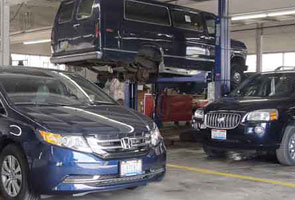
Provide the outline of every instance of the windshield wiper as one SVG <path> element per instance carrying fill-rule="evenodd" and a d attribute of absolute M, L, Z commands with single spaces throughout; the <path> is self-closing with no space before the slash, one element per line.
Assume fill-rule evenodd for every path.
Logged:
<path fill-rule="evenodd" d="M 95 105 L 114 105 L 116 104 L 112 102 L 100 101 L 93 101 L 95 102 L 91 102 Z"/>

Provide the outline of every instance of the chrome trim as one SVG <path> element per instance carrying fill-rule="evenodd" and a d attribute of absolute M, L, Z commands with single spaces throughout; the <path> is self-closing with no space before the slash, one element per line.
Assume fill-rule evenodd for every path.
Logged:
<path fill-rule="evenodd" d="M 186 56 L 182 56 L 168 55 L 164 55 L 164 57 L 168 57 L 179 58 L 190 60 L 201 61 L 216 62 L 215 61 L 214 59 L 198 58 L 200 57 L 196 58 Z"/>
<path fill-rule="evenodd" d="M 202 61 L 215 62 L 215 60 L 214 59 L 198 58 L 200 57 L 196 58 L 185 56 L 180 56 L 170 55 L 164 54 L 163 57 L 169 57 L 178 58 L 192 60 L 198 61 Z M 103 50 L 111 51 L 124 52 L 129 53 L 133 53 L 135 54 L 139 52 L 137 51 L 132 51 L 120 49 L 107 48 L 103 48 Z"/>
<path fill-rule="evenodd" d="M 98 175 L 91 178 L 83 179 L 74 179 L 67 177 L 65 179 L 62 183 L 63 184 L 86 184 L 105 185 L 120 184 L 125 183 L 139 181 L 144 179 L 153 178 L 153 177 L 162 173 L 166 171 L 165 170 L 164 168 L 162 168 L 155 170 L 151 170 L 151 172 L 142 174 L 143 175 L 137 175 L 128 177 L 112 178 L 104 178 Z"/>
<path fill-rule="evenodd" d="M 193 76 L 198 74 L 202 71 L 186 69 L 179 68 L 167 67 L 163 65 L 160 65 L 159 72 L 159 73 L 163 73 L 176 74 L 178 75 Z"/>
<path fill-rule="evenodd" d="M 146 137 L 142 136 L 143 137 L 126 137 L 118 139 L 102 140 L 100 140 L 94 137 L 87 137 L 86 139 L 89 145 L 93 152 L 94 152 L 101 155 L 107 154 L 109 150 L 116 150 L 120 151 L 136 149 L 137 148 L 144 147 L 148 146 L 151 142 L 151 141 L 150 137 Z M 139 141 L 141 142 L 136 142 Z"/>
<path fill-rule="evenodd" d="M 101 51 L 95 51 L 93 52 L 92 52 L 76 54 L 61 56 L 51 57 L 50 61 L 53 63 L 58 64 L 63 64 L 69 62 L 74 62 L 88 60 L 92 60 L 101 59 L 103 54 L 102 53 Z"/>
<path fill-rule="evenodd" d="M 112 51 L 123 52 L 136 54 L 139 52 L 137 51 L 132 51 L 120 49 L 107 48 L 103 48 L 103 50 Z"/>
<path fill-rule="evenodd" d="M 240 113 L 222 112 L 211 112 L 206 114 L 204 119 L 204 123 L 207 128 L 229 130 L 237 128 L 241 122 L 242 118 L 242 116 Z"/>

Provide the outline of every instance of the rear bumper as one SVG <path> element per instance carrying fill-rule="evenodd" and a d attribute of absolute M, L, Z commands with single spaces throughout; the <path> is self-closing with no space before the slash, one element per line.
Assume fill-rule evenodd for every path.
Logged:
<path fill-rule="evenodd" d="M 105 191 L 114 190 L 145 185 L 152 181 L 160 181 L 164 177 L 166 170 L 166 150 L 164 144 L 161 144 L 144 156 L 122 159 L 104 160 L 92 154 L 82 153 L 44 144 L 42 149 L 38 151 L 39 157 L 32 159 L 31 173 L 32 185 L 35 191 L 41 194 L 71 194 L 88 192 Z M 141 159 L 143 174 L 129 177 L 120 177 L 120 163 L 124 160 L 131 160 L 133 159 Z"/>
<path fill-rule="evenodd" d="M 92 60 L 97 60 L 101 59 L 103 54 L 102 53 L 101 51 L 95 51 L 91 52 L 75 54 L 72 54 L 60 56 L 54 56 L 50 59 L 52 63 L 57 64 L 63 64 L 67 63 L 83 61 Z"/>

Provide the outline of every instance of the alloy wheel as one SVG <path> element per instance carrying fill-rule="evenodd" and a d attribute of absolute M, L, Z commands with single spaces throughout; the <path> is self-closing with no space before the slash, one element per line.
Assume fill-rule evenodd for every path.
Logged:
<path fill-rule="evenodd" d="M 1 174 L 2 184 L 7 194 L 11 197 L 15 197 L 20 193 L 22 185 L 22 170 L 19 162 L 16 157 L 13 156 L 13 155 L 9 155 L 4 158 L 1 169 Z"/>

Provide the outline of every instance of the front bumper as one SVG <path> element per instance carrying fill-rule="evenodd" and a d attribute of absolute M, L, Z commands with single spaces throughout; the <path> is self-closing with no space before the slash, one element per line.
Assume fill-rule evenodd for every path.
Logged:
<path fill-rule="evenodd" d="M 279 122 L 270 122 L 266 123 L 254 123 L 240 124 L 237 128 L 230 130 L 226 130 L 226 139 L 222 140 L 212 139 L 211 133 L 212 129 L 208 128 L 201 130 L 196 133 L 202 138 L 202 143 L 212 148 L 226 150 L 274 150 L 279 148 L 284 129 Z M 263 126 L 265 130 L 263 134 L 259 134 L 255 133 L 255 126 Z"/>
<path fill-rule="evenodd" d="M 166 171 L 166 150 L 164 144 L 162 143 L 155 148 L 150 150 L 146 155 L 138 157 L 133 157 L 125 159 L 111 160 L 104 160 L 95 155 L 73 151 L 45 144 L 40 145 L 41 149 L 37 154 L 35 151 L 31 167 L 31 174 L 32 186 L 35 191 L 41 194 L 79 193 L 101 191 L 106 191 L 134 187 L 144 185 L 152 181 L 159 181 L 163 179 Z M 129 177 L 120 177 L 120 162 L 124 160 L 131 160 L 134 159 L 141 159 L 142 161 L 143 174 Z"/>

